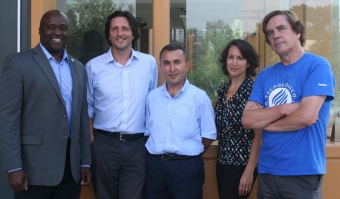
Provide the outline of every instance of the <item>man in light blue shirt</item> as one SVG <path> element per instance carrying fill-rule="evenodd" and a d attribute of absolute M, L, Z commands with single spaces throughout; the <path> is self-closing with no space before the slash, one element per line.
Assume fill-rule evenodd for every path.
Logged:
<path fill-rule="evenodd" d="M 147 94 L 157 86 L 157 81 L 158 73 L 156 61 L 151 55 L 144 54 L 133 50 L 132 45 L 139 37 L 138 24 L 132 14 L 126 11 L 117 11 L 107 17 L 105 28 L 106 38 L 112 47 L 108 52 L 89 61 L 86 66 L 88 94 L 88 111 L 92 128 L 91 135 L 93 158 L 93 167 L 92 165 L 94 187 L 96 198 L 129 199 L 141 199 L 143 195 L 145 176 L 145 159 L 147 152 L 144 146 L 147 138 L 144 136 L 145 128 L 145 103 Z"/>
<path fill-rule="evenodd" d="M 216 138 L 216 132 L 213 108 L 210 99 L 204 91 L 190 84 L 186 78 L 186 74 L 190 65 L 187 59 L 183 48 L 175 43 L 164 47 L 160 53 L 160 65 L 161 71 L 166 81 L 162 86 L 150 92 L 147 98 L 146 106 L 147 108 L 145 134 L 150 136 L 145 146 L 150 153 L 147 157 L 146 162 L 146 188 L 145 195 L 147 199 L 158 198 L 176 198 L 197 199 L 202 198 L 202 188 L 204 181 L 204 167 L 201 155 L 210 145 Z"/>

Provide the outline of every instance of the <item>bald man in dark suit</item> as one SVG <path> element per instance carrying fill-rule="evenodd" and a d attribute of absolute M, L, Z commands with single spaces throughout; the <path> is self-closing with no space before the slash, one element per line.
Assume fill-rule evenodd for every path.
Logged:
<path fill-rule="evenodd" d="M 40 43 L 33 49 L 5 57 L 0 77 L 0 146 L 4 172 L 8 172 L 8 180 L 11 187 L 16 193 L 16 198 L 61 198 L 80 198 L 80 185 L 86 185 L 90 183 L 91 174 L 90 169 L 91 159 L 89 125 L 88 121 L 84 67 L 80 62 L 68 55 L 65 49 L 68 36 L 68 20 L 66 15 L 57 10 L 52 10 L 47 12 L 42 16 L 39 29 Z"/>

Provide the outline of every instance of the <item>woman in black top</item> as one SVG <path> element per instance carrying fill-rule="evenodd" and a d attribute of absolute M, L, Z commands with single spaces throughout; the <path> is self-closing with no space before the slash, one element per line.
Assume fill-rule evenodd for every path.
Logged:
<path fill-rule="evenodd" d="M 256 130 L 246 129 L 242 126 L 241 119 L 242 113 L 252 89 L 253 85 L 253 81 L 250 77 L 256 75 L 256 69 L 259 65 L 259 57 L 251 45 L 243 40 L 237 39 L 231 41 L 222 52 L 220 60 L 223 73 L 229 77 L 229 81 L 221 85 L 217 91 L 219 96 L 218 100 L 215 107 L 216 124 L 219 140 L 217 159 L 216 171 L 218 188 L 220 199 L 224 199 L 228 198 L 232 199 L 243 198 L 248 199 L 252 186 L 257 176 L 257 163 L 261 139 L 261 130 Z"/>

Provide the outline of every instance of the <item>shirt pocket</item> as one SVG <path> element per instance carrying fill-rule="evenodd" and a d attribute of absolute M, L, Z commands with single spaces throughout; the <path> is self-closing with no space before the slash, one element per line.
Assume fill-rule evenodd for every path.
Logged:
<path fill-rule="evenodd" d="M 199 125 L 197 116 L 195 112 L 195 110 L 190 110 L 190 107 L 182 107 L 181 109 L 177 109 L 176 117 L 172 118 L 173 119 L 172 124 L 172 128 L 174 131 L 174 133 L 183 138 L 188 138 L 195 137 L 198 132 L 199 134 Z"/>

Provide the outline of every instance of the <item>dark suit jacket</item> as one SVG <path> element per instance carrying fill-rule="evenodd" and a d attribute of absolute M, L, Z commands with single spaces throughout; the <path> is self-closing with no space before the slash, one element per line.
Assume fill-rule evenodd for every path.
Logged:
<path fill-rule="evenodd" d="M 28 175 L 29 185 L 39 185 L 54 186 L 60 183 L 63 177 L 66 154 L 68 136 L 68 123 L 67 114 L 64 101 L 56 78 L 52 68 L 44 53 L 39 45 L 34 48 L 27 51 L 7 56 L 4 61 L 3 68 L 0 77 L 0 146 L 4 172 L 21 167 Z M 70 154 L 71 160 L 71 167 L 74 180 L 78 182 L 80 178 L 80 166 L 84 164 L 91 164 L 91 156 L 89 134 L 89 126 L 87 106 L 84 66 L 78 61 L 70 56 L 68 56 L 72 75 L 73 86 L 72 95 L 72 115 L 71 138 Z"/>

